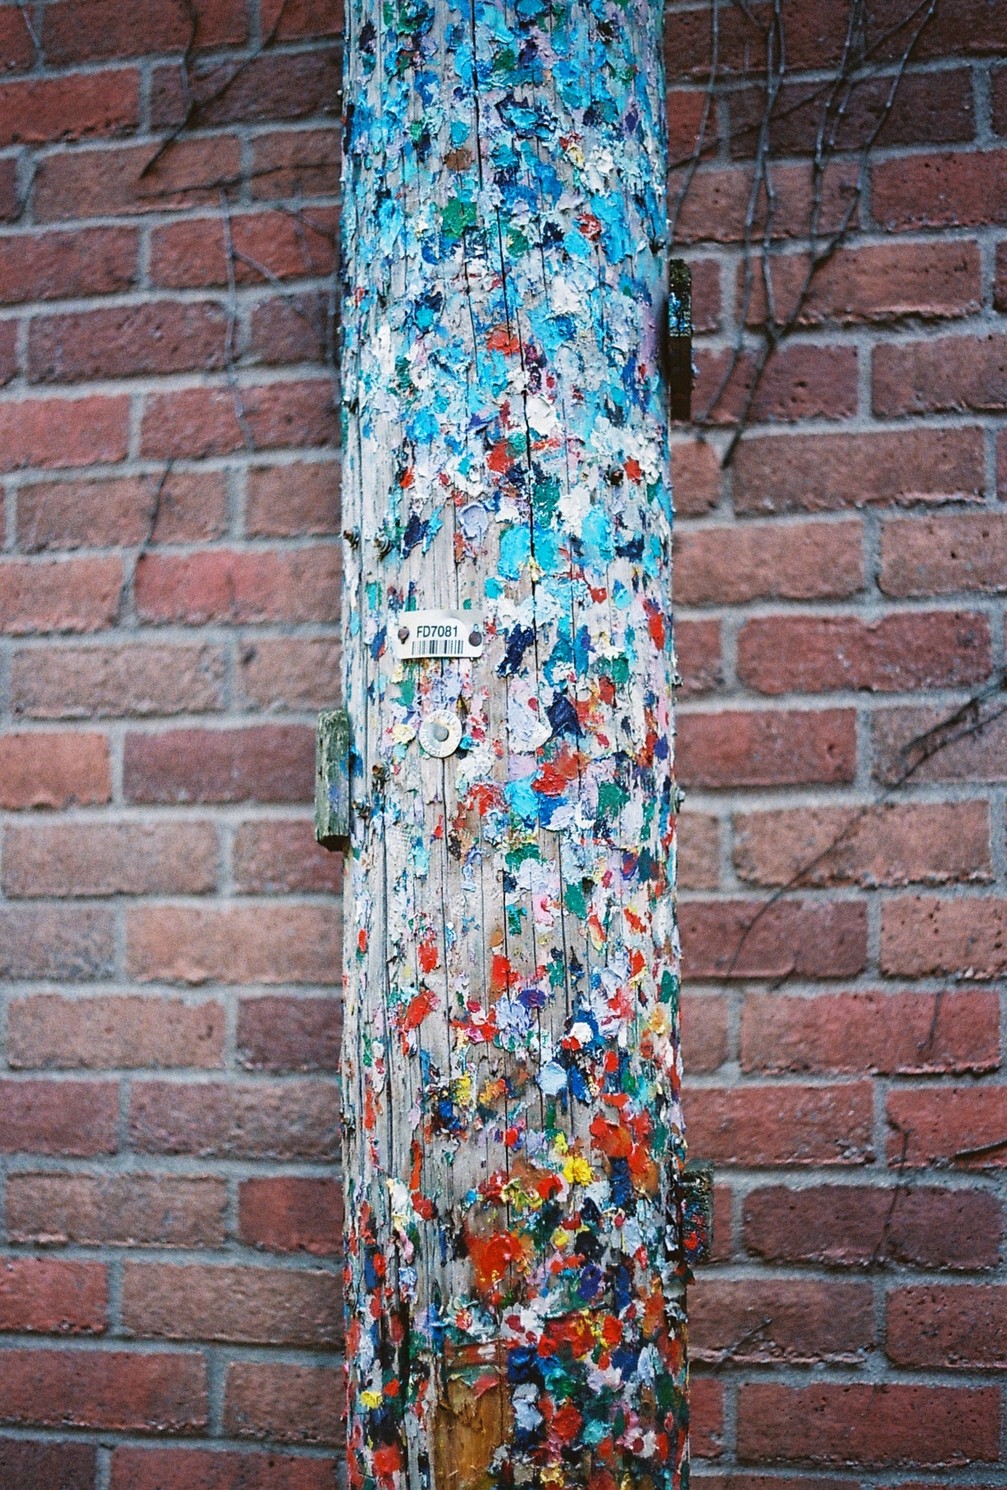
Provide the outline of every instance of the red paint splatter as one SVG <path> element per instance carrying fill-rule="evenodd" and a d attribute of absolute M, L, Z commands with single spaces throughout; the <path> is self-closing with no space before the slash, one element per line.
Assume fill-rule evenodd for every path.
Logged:
<path fill-rule="evenodd" d="M 523 1254 L 520 1239 L 508 1230 L 485 1237 L 468 1234 L 466 1238 L 470 1257 L 473 1265 L 476 1288 L 482 1294 L 492 1294 L 512 1263 L 521 1258 Z"/>
<path fill-rule="evenodd" d="M 425 989 L 413 997 L 408 1006 L 402 1022 L 403 1028 L 408 1030 L 418 1028 L 422 1021 L 436 1008 L 436 997 L 432 991 Z"/>

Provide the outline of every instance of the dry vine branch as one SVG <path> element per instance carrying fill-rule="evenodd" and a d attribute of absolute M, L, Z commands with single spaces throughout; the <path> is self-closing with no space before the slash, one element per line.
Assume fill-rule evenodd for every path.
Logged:
<path fill-rule="evenodd" d="M 181 62 L 184 113 L 181 122 L 167 134 L 141 172 L 141 177 L 147 175 L 181 135 L 188 129 L 198 125 L 213 106 L 224 98 L 241 75 L 266 51 L 275 44 L 290 0 L 282 0 L 274 22 L 266 37 L 254 52 L 237 63 L 226 79 L 204 99 L 197 101 L 193 95 L 191 70 L 192 56 L 198 28 L 198 18 L 193 0 L 184 0 L 190 23 L 189 35 Z"/>
<path fill-rule="evenodd" d="M 899 752 L 906 765 L 880 796 L 854 810 L 847 821 L 829 843 L 799 867 L 784 884 L 771 893 L 744 928 L 725 975 L 732 976 L 749 936 L 768 911 L 783 897 L 806 886 L 807 877 L 821 864 L 829 859 L 868 815 L 892 801 L 899 790 L 931 759 L 949 746 L 982 730 L 1007 713 L 1007 702 L 1000 705 L 991 714 L 980 717 L 981 705 L 989 699 L 1007 690 L 1007 679 L 998 674 L 948 716 L 926 731 L 912 738 Z M 778 987 L 794 974 L 792 968 L 772 986 Z"/>
<path fill-rule="evenodd" d="M 936 12 L 940 0 L 919 0 L 909 14 L 867 46 L 863 42 L 868 17 L 867 0 L 851 0 L 841 60 L 835 75 L 789 107 L 776 111 L 787 70 L 786 34 L 781 0 L 774 0 L 769 25 L 761 26 L 743 0 L 730 0 L 763 34 L 766 49 L 765 92 L 743 230 L 743 283 L 735 339 L 726 366 L 705 411 L 695 417 L 695 424 L 717 425 L 716 411 L 740 367 L 744 367 L 745 392 L 722 463 L 729 466 L 747 425 L 762 381 L 772 358 L 800 324 L 818 274 L 846 241 L 865 189 L 871 153 L 891 113 L 905 69 L 922 34 Z M 787 314 L 778 316 L 772 274 L 777 198 L 773 176 L 772 127 L 822 92 L 827 94 L 816 132 L 811 168 L 811 205 L 808 236 L 810 246 L 804 276 Z M 858 151 L 857 179 L 836 227 L 822 231 L 826 174 L 842 151 L 840 135 L 854 91 L 872 78 L 892 77 L 883 105 Z M 719 49 L 718 0 L 711 0 L 711 62 L 700 130 L 673 207 L 669 231 L 674 244 L 680 217 L 706 146 L 705 133 L 716 90 Z M 766 306 L 757 330 L 759 341 L 753 352 L 749 340 L 749 317 L 758 273 Z M 880 53 L 907 26 L 913 28 L 894 65 Z M 760 240 L 756 228 L 762 201 L 766 204 Z M 753 133 L 753 125 L 747 124 L 728 139 Z"/>

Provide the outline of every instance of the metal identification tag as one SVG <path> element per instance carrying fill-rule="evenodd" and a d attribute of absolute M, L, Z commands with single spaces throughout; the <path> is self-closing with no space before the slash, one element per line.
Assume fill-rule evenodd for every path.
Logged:
<path fill-rule="evenodd" d="M 481 617 L 471 612 L 455 613 L 439 610 L 400 611 L 397 626 L 393 630 L 394 655 L 400 660 L 415 660 L 423 658 L 477 658 L 483 654 L 483 629 Z"/>

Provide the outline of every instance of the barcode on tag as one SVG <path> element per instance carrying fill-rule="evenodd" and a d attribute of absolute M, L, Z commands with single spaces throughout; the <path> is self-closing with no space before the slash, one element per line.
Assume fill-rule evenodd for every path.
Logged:
<path fill-rule="evenodd" d="M 464 652 L 464 642 L 461 637 L 445 639 L 432 639 L 426 642 L 415 640 L 411 656 L 415 658 L 423 657 L 454 656 L 462 656 Z"/>

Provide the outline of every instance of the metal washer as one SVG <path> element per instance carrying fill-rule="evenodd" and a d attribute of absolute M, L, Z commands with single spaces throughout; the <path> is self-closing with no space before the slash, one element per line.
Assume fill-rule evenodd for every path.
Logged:
<path fill-rule="evenodd" d="M 419 739 L 422 749 L 429 755 L 436 758 L 446 758 L 456 751 L 462 738 L 462 725 L 457 715 L 451 710 L 439 710 L 431 713 L 422 720 L 419 730 Z"/>

